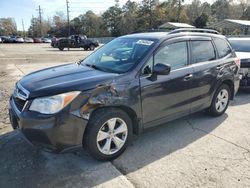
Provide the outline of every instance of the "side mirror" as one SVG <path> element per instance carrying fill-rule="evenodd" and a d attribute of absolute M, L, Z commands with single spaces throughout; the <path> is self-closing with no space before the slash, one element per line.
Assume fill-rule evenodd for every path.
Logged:
<path fill-rule="evenodd" d="M 172 68 L 168 65 L 163 64 L 159 63 L 155 65 L 154 68 L 154 72 L 153 70 L 154 74 L 159 75 L 168 75 L 170 73 L 171 69 Z"/>

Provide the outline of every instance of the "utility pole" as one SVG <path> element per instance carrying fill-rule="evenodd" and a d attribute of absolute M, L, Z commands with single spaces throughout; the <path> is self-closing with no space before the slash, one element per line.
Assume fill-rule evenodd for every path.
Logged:
<path fill-rule="evenodd" d="M 183 0 L 178 0 L 178 10 L 177 21 L 180 22 L 180 18 L 181 8 L 181 4 L 185 1 Z"/>
<path fill-rule="evenodd" d="M 26 36 L 24 27 L 24 23 L 22 18 L 22 22 L 23 32 L 24 39 Z"/>
<path fill-rule="evenodd" d="M 41 13 L 42 15 L 42 10 L 39 4 L 39 8 L 37 10 L 39 14 L 39 18 L 40 28 L 40 35 L 42 38 L 42 18 Z"/>
<path fill-rule="evenodd" d="M 66 0 L 67 14 L 68 30 L 68 37 L 70 37 L 70 25 L 69 12 L 69 4 L 68 0 Z M 70 42 L 70 41 L 68 38 L 68 43 L 71 43 Z M 69 44 L 68 45 L 68 52 L 69 50 Z"/>
<path fill-rule="evenodd" d="M 35 29 L 34 26 L 35 28 L 34 20 L 34 16 L 32 14 L 32 35 L 34 39 L 34 35 Z"/>

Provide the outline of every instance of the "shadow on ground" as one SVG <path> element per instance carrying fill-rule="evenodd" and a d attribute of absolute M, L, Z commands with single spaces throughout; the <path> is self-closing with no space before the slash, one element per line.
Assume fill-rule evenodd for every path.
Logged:
<path fill-rule="evenodd" d="M 242 105 L 250 103 L 250 89 L 240 89 L 235 97 L 234 101 L 230 104 L 233 106 L 240 105 Z"/>
<path fill-rule="evenodd" d="M 83 151 L 65 154 L 52 154 L 41 151 L 27 144 L 22 138 L 19 132 L 16 131 L 0 136 L 0 187 L 86 187 L 90 187 L 102 184 L 120 176 L 120 172 L 126 174 L 137 170 L 174 152 L 188 145 L 204 136 L 220 125 L 227 117 L 226 114 L 220 117 L 212 119 L 202 113 L 198 113 L 187 118 L 177 120 L 147 131 L 143 134 L 139 136 L 121 157 L 112 162 L 115 167 L 109 162 L 99 162 L 94 160 Z M 206 127 L 207 132 L 203 132 L 197 129 L 192 126 L 192 119 L 200 120 L 199 128 Z M 117 171 L 118 168 L 121 172 Z"/>

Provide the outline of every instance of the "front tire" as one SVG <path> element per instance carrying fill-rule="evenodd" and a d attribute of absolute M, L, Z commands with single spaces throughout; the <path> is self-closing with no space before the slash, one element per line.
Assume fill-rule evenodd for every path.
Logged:
<path fill-rule="evenodd" d="M 64 50 L 64 47 L 59 47 L 59 50 L 62 51 Z"/>
<path fill-rule="evenodd" d="M 207 109 L 208 114 L 212 115 L 213 116 L 219 116 L 223 114 L 224 114 L 228 107 L 231 95 L 231 92 L 229 86 L 225 84 L 222 84 L 217 90 L 214 95 L 211 106 Z"/>
<path fill-rule="evenodd" d="M 132 122 L 128 115 L 123 110 L 116 109 L 110 108 L 112 109 L 103 109 L 99 110 L 95 113 L 93 115 L 90 120 L 86 131 L 87 131 L 83 141 L 83 144 L 87 149 L 92 156 L 98 160 L 105 161 L 112 160 L 116 158 L 124 152 L 130 141 L 132 137 Z"/>

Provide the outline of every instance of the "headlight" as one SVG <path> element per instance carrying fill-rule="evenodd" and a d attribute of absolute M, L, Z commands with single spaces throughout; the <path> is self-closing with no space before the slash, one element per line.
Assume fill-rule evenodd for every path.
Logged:
<path fill-rule="evenodd" d="M 44 114 L 53 114 L 58 112 L 64 108 L 66 106 L 76 97 L 81 93 L 79 91 L 75 91 L 73 92 L 65 93 L 48 97 L 45 97 L 34 99 L 29 109 L 31 111 L 35 111 Z"/>

